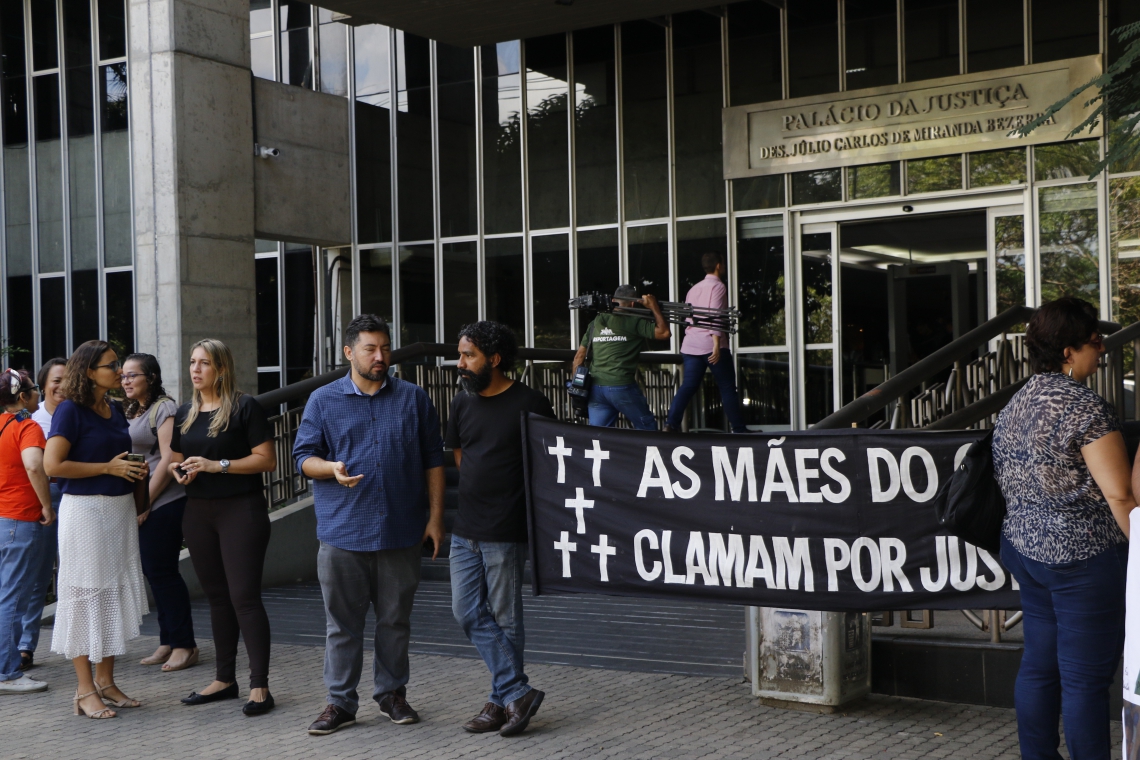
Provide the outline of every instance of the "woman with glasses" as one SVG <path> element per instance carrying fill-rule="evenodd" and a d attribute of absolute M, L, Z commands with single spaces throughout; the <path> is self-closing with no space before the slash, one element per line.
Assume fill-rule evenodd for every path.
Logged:
<path fill-rule="evenodd" d="M 1129 514 L 1136 506 L 1131 483 L 1131 470 L 1120 422 L 1112 405 L 1083 383 L 1096 372 L 1104 347 L 1099 333 L 1097 309 L 1084 300 L 1068 297 L 1042 305 L 1027 324 L 1026 341 L 1033 374 L 1000 414 L 993 433 L 993 463 L 1008 509 L 1002 528 L 1001 560 L 1020 586 L 1025 644 L 1014 693 L 1021 753 L 1024 758 L 1058 757 L 1058 720 L 1063 716 L 1064 733 L 1070 756 L 1077 758 L 1110 758 L 1109 696 L 1123 649 Z"/>
<path fill-rule="evenodd" d="M 117 717 L 103 702 L 119 708 L 139 707 L 141 703 L 126 696 L 114 683 L 114 658 L 126 652 L 126 642 L 138 636 L 141 620 L 148 611 L 139 554 L 137 515 L 147 508 L 146 480 L 149 470 L 147 463 L 128 459 L 132 446 L 128 423 L 120 404 L 108 398 L 108 393 L 121 387 L 121 367 L 114 351 L 104 341 L 87 341 L 68 360 L 63 388 L 66 399 L 55 410 L 45 453 L 47 475 L 64 479 L 59 532 L 60 563 L 52 650 L 72 659 L 79 683 L 73 700 L 75 714 L 97 719 Z M 90 664 L 96 664 L 93 679 Z"/>
<path fill-rule="evenodd" d="M 21 669 L 26 670 L 32 667 L 39 640 L 42 614 L 54 575 L 57 556 L 57 521 L 45 525 L 41 533 L 38 564 L 32 580 L 31 600 L 22 621 L 22 630 L 19 641 Z M 62 388 L 66 359 L 57 357 L 46 361 L 37 373 L 36 380 L 42 398 L 38 408 L 32 411 L 31 417 L 40 427 L 46 440 L 50 432 L 51 417 L 59 403 L 63 401 Z M 62 495 L 61 484 L 54 478 L 49 480 L 51 503 L 54 512 L 57 516 Z"/>
<path fill-rule="evenodd" d="M 18 646 L 23 619 L 32 600 L 42 543 L 42 533 L 55 519 L 43 465 L 44 435 L 38 424 L 30 418 L 39 403 L 39 391 L 26 372 L 8 369 L 0 374 L 0 468 L 0 568 L 0 694 L 22 694 L 46 690 L 48 686 L 23 674 Z"/>
<path fill-rule="evenodd" d="M 172 454 L 170 446 L 177 406 L 163 388 L 160 364 L 152 354 L 131 354 L 124 360 L 122 382 L 125 395 L 124 411 L 129 423 L 134 453 L 145 457 L 151 473 L 149 484 L 149 509 L 138 517 L 140 552 L 143 572 L 150 584 L 156 606 L 160 635 L 159 646 L 153 654 L 141 660 L 142 665 L 161 665 L 164 673 L 180 670 L 197 665 L 199 658 L 194 635 L 188 589 L 179 571 L 179 558 L 183 542 L 182 522 L 187 499 L 185 488 L 174 480 L 169 470 Z"/>

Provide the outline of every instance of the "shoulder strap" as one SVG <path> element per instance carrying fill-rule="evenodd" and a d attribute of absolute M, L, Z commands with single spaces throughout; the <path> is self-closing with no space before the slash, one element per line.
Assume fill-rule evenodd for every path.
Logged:
<path fill-rule="evenodd" d="M 587 353 L 584 363 L 588 368 L 592 361 L 593 344 L 592 339 L 593 331 L 598 317 L 594 317 L 596 318 L 591 322 L 587 332 Z"/>
<path fill-rule="evenodd" d="M 158 452 L 159 446 L 157 436 L 157 427 L 156 422 L 160 404 L 165 401 L 174 401 L 169 396 L 162 396 L 153 401 L 148 412 L 148 420 L 151 433 L 154 437 L 155 441 L 150 452 L 153 455 Z"/>
<path fill-rule="evenodd" d="M 17 420 L 17 415 L 13 414 L 11 418 L 0 428 L 0 438 L 2 438 L 3 434 L 8 426 L 13 422 Z"/>

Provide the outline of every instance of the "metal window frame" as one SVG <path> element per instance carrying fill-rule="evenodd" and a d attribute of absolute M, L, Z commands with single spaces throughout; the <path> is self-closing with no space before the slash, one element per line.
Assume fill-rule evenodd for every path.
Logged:
<path fill-rule="evenodd" d="M 33 365 L 37 367 L 42 364 L 42 332 L 39 328 L 42 324 L 39 278 L 39 225 L 38 186 L 36 174 L 37 156 L 35 125 L 35 108 L 33 83 L 35 75 L 32 59 L 32 41 L 30 0 L 24 0 L 25 54 L 25 78 L 28 138 L 29 210 L 30 271 L 31 275 L 34 335 L 32 348 Z"/>

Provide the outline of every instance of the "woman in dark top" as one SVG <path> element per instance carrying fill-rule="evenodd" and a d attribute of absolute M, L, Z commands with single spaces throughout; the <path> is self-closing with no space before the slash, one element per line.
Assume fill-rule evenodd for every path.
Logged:
<path fill-rule="evenodd" d="M 1024 758 L 1058 758 L 1058 719 L 1063 713 L 1065 738 L 1071 757 L 1107 759 L 1110 755 L 1109 695 L 1123 648 L 1129 514 L 1135 506 L 1122 427 L 1113 408 L 1083 382 L 1095 373 L 1103 347 L 1098 330 L 1097 312 L 1091 304 L 1073 297 L 1044 304 L 1029 322 L 1026 338 L 1033 375 L 1002 412 L 994 429 L 993 452 L 995 471 L 1009 510 L 1003 524 L 1001 558 L 1020 586 L 1025 644 L 1015 689 L 1020 748 Z"/>
<path fill-rule="evenodd" d="M 216 653 L 216 679 L 206 687 L 181 701 L 193 705 L 238 697 L 235 665 L 239 631 L 250 659 L 250 696 L 242 711 L 247 715 L 261 715 L 275 706 L 268 688 L 270 633 L 268 618 L 261 597 L 262 570 L 270 533 L 270 525 L 261 474 L 277 467 L 273 433 L 264 410 L 254 399 L 235 389 L 233 357 L 229 349 L 220 341 L 208 339 L 194 344 L 189 368 L 193 387 L 192 401 L 182 406 L 175 417 L 170 472 L 186 489 L 188 499 L 182 528 L 196 573 L 209 600 Z"/>

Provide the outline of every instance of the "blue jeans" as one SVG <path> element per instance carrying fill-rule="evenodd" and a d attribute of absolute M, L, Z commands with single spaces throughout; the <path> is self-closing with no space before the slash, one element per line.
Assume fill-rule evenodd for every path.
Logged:
<path fill-rule="evenodd" d="M 182 523 L 188 497 L 183 497 L 153 510 L 138 531 L 141 564 L 154 596 L 160 633 L 160 644 L 176 648 L 193 649 L 196 645 L 193 630 L 190 601 L 187 587 L 179 571 L 179 558 L 183 541 Z"/>
<path fill-rule="evenodd" d="M 615 423 L 619 413 L 624 414 L 635 429 L 656 431 L 658 428 L 656 420 L 649 408 L 646 400 L 638 385 L 634 383 L 629 385 L 611 386 L 591 385 L 588 400 L 589 421 L 591 426 L 612 427 Z"/>
<path fill-rule="evenodd" d="M 1108 709 L 1110 689 L 1121 687 L 1113 680 L 1122 653 L 1124 637 L 1125 591 L 1128 545 L 1123 543 L 1085 560 L 1052 565 L 1037 562 L 1022 555 L 1002 537 L 1001 560 L 1020 585 L 1025 646 L 1014 691 L 1021 755 L 1026 760 L 1060 760 L 1058 721 L 1063 713 L 1066 744 L 1073 760 L 1108 760 L 1111 749 Z"/>
<path fill-rule="evenodd" d="M 0 518 L 0 681 L 17 679 L 21 676 L 19 646 L 23 619 L 32 598 L 31 594 L 39 559 L 42 553 L 40 545 L 43 527 L 39 522 Z"/>
<path fill-rule="evenodd" d="M 522 594 L 523 570 L 526 558 L 526 544 L 510 542 L 477 542 L 453 535 L 450 554 L 453 614 L 491 672 L 492 688 L 488 701 L 502 707 L 526 695 L 531 689 L 524 671 L 524 632 Z"/>
<path fill-rule="evenodd" d="M 667 417 L 667 424 L 676 430 L 680 430 L 684 413 L 689 403 L 700 387 L 706 368 L 710 370 L 719 389 L 725 415 L 733 433 L 743 433 L 748 431 L 740 409 L 737 393 L 733 357 L 729 351 L 722 349 L 718 362 L 714 364 L 709 363 L 710 354 L 698 355 L 683 354 L 684 369 L 682 385 L 676 392 Z"/>
<path fill-rule="evenodd" d="M 62 497 L 62 483 L 49 483 L 51 503 L 56 514 L 56 521 L 48 526 L 42 526 L 39 542 L 39 551 L 31 581 L 30 600 L 26 611 L 22 618 L 19 652 L 35 652 L 38 646 L 43 610 L 54 575 L 58 549 L 58 526 L 59 510 Z"/>

